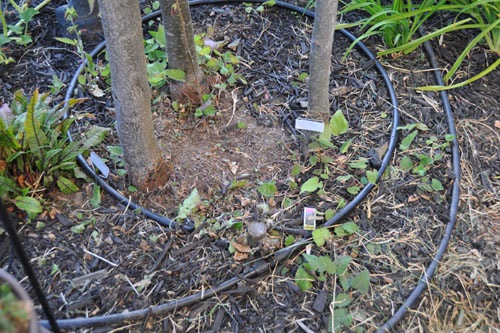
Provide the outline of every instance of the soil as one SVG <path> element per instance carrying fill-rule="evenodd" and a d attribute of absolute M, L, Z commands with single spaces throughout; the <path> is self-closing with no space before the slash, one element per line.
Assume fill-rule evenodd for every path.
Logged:
<path fill-rule="evenodd" d="M 302 208 L 309 206 L 325 212 L 353 199 L 352 186 L 364 187 L 365 170 L 349 168 L 350 163 L 364 161 L 374 170 L 373 152 L 385 146 L 392 122 L 387 90 L 371 63 L 355 50 L 345 61 L 341 56 L 350 43 L 337 32 L 332 63 L 332 112 L 341 109 L 349 122 L 349 132 L 333 139 L 334 148 L 321 151 L 329 170 L 323 194 L 300 193 L 300 185 L 314 175 L 309 154 L 305 153 L 302 136 L 289 128 L 286 123 L 301 113 L 301 102 L 307 100 L 306 84 L 298 76 L 307 69 L 312 21 L 278 8 L 267 8 L 262 12 L 246 9 L 245 5 L 208 5 L 192 9 L 197 33 L 206 32 L 208 24 L 215 29 L 214 40 L 240 41 L 235 51 L 242 59 L 238 70 L 249 83 L 216 92 L 217 116 L 207 118 L 183 117 L 172 109 L 167 90 L 155 92 L 158 101 L 153 104 L 156 134 L 175 168 L 167 187 L 145 193 L 129 192 L 127 179 L 118 175 L 105 146 L 119 144 L 113 130 L 96 152 L 107 161 L 112 173 L 109 182 L 119 191 L 158 213 L 174 218 L 180 205 L 196 187 L 202 200 L 192 216 L 197 228 L 193 233 L 166 232 L 161 225 L 136 214 L 103 193 L 100 205 L 92 204 L 93 183 L 81 183 L 81 191 L 72 195 L 54 195 L 46 198 L 48 213 L 28 223 L 15 213 L 21 238 L 58 319 L 97 316 L 142 309 L 211 289 L 226 280 L 243 275 L 255 261 L 283 247 L 288 235 L 301 240 Z M 331 238 L 324 247 L 308 249 L 316 255 L 352 256 L 351 274 L 367 269 L 370 273 L 370 290 L 365 294 L 350 290 L 353 302 L 346 307 L 354 319 L 350 329 L 373 331 L 387 321 L 415 287 L 436 252 L 449 219 L 452 178 L 450 149 L 429 142 L 443 143 L 448 127 L 438 94 L 418 92 L 411 88 L 434 83 L 425 55 L 421 49 L 403 57 L 381 59 L 396 89 L 402 126 L 423 122 L 429 129 L 419 132 L 409 150 L 398 150 L 380 184 L 347 218 L 361 229 L 354 235 Z M 447 250 L 425 291 L 396 328 L 396 332 L 494 332 L 500 330 L 499 300 L 500 200 L 499 70 L 474 83 L 449 92 L 458 135 L 462 176 L 457 222 Z M 301 251 L 255 279 L 243 279 L 234 287 L 206 300 L 157 316 L 149 316 L 139 321 L 78 330 L 89 331 L 312 332 L 328 331 L 333 295 L 343 291 L 336 278 L 313 282 L 313 288 L 303 293 L 295 282 L 295 273 L 301 261 Z M 5 51 L 17 61 L 1 68 L 0 77 L 0 103 L 9 103 L 18 88 L 30 95 L 35 89 L 48 92 L 54 74 L 67 84 L 80 61 L 75 52 L 53 38 L 61 35 L 54 23 L 54 8 L 63 1 L 53 1 L 37 15 L 29 30 L 35 43 L 27 48 L 11 47 Z M 77 93 L 91 99 L 74 110 L 94 113 L 94 123 L 113 128 L 112 101 L 104 81 L 97 81 L 105 96 L 96 96 L 89 87 L 80 86 Z M 474 37 L 468 32 L 457 32 L 432 45 L 443 68 L 448 67 L 462 50 L 463 41 Z M 459 74 L 463 80 L 478 73 L 497 57 L 479 46 L 473 50 Z M 418 155 L 439 156 L 426 171 L 427 179 L 401 170 L 400 161 L 407 156 L 416 164 Z M 246 229 L 253 222 L 265 222 L 269 230 L 267 247 L 253 248 L 246 244 Z M 0 233 L 0 264 L 7 267 L 11 261 L 5 235 Z M 263 196 L 258 186 L 272 181 L 276 188 L 271 196 Z M 20 280 L 25 276 L 17 259 L 9 267 Z M 428 190 L 431 179 L 440 180 L 443 190 Z M 380 48 L 379 39 L 366 41 L 372 50 Z M 338 148 L 351 139 L 349 150 L 343 155 Z M 400 143 L 412 130 L 403 128 L 400 132 Z M 298 174 L 291 174 L 295 164 L 305 165 Z M 89 51 L 99 40 L 92 40 L 87 45 Z M 55 102 L 63 100 L 63 91 L 54 98 Z M 37 229 L 37 222 L 44 222 L 44 229 Z M 338 177 L 352 175 L 348 181 Z M 79 224 L 83 231 L 74 232 Z"/>

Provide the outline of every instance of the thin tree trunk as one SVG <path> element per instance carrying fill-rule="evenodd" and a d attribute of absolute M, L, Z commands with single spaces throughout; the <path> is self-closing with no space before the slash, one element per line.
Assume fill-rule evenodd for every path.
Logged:
<path fill-rule="evenodd" d="M 138 0 L 99 0 L 99 6 L 101 13 L 111 71 L 112 87 L 117 123 L 116 127 L 123 150 L 125 163 L 131 182 L 141 190 L 153 189 L 165 184 L 169 176 L 169 166 L 163 158 L 158 144 L 154 135 L 151 109 L 150 105 L 151 93 L 147 78 L 146 61 L 139 4 Z"/>
<path fill-rule="evenodd" d="M 329 90 L 329 83 L 331 63 L 332 46 L 337 14 L 338 0 L 317 0 L 316 4 L 312 43 L 310 61 L 310 69 L 308 89 L 309 90 L 308 107 L 309 113 L 315 118 L 328 123 L 330 115 Z"/>
<path fill-rule="evenodd" d="M 208 91 L 208 87 L 204 75 L 199 66 L 194 41 L 194 36 L 189 5 L 187 0 L 160 0 L 163 22 L 165 27 L 166 41 L 166 48 L 168 60 L 168 67 L 174 69 L 182 69 L 186 74 L 184 82 L 171 82 L 171 91 L 174 98 L 181 102 L 188 102 L 196 104 L 202 103 L 202 95 Z"/>

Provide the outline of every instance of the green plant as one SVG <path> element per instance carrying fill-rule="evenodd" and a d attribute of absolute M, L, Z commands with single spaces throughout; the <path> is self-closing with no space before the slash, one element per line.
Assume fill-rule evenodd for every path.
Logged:
<path fill-rule="evenodd" d="M 109 64 L 104 65 L 97 63 L 95 63 L 93 57 L 91 57 L 89 53 L 85 51 L 83 41 L 81 37 L 81 32 L 75 22 L 78 16 L 76 10 L 72 7 L 68 6 L 65 13 L 66 20 L 71 23 L 67 29 L 68 34 L 77 36 L 74 38 L 60 37 L 54 38 L 58 41 L 76 48 L 76 52 L 80 59 L 87 62 L 83 72 L 78 75 L 78 81 L 82 86 L 87 84 L 90 86 L 92 94 L 97 97 L 101 97 L 104 93 L 98 87 L 96 83 L 98 79 L 103 79 L 109 86 L 110 82 L 110 71 Z M 53 87 L 56 89 L 61 85 L 53 80 Z"/>
<path fill-rule="evenodd" d="M 32 39 L 28 32 L 29 24 L 35 15 L 37 15 L 42 8 L 52 1 L 50 0 L 45 0 L 35 7 L 29 7 L 28 2 L 20 6 L 13 0 L 9 0 L 9 2 L 17 13 L 19 20 L 15 25 L 8 25 L 3 11 L 0 5 L 0 21 L 3 31 L 3 32 L 0 36 L 0 64 L 7 64 L 15 61 L 12 58 L 7 56 L 3 51 L 2 46 L 12 42 L 14 42 L 18 45 L 25 46 L 31 43 Z"/>
<path fill-rule="evenodd" d="M 484 40 L 490 50 L 500 56 L 500 0 L 442 0 L 438 1 L 432 0 L 425 0 L 419 3 L 414 3 L 410 0 L 405 1 L 401 0 L 392 2 L 392 5 L 385 5 L 379 0 L 354 0 L 346 5 L 342 11 L 344 13 L 355 10 L 366 11 L 370 16 L 354 23 L 340 24 L 336 27 L 343 28 L 357 26 L 366 31 L 350 46 L 346 54 L 353 48 L 356 42 L 374 35 L 382 36 L 387 49 L 378 53 L 379 56 L 402 53 L 408 54 L 427 41 L 453 31 L 469 29 L 476 29 L 480 32 L 470 41 L 444 77 L 444 82 L 450 82 L 461 64 L 474 47 Z M 419 29 L 431 15 L 439 11 L 456 13 L 456 18 L 453 23 L 417 38 L 415 36 Z M 486 75 L 495 69 L 500 65 L 499 58 L 480 73 L 465 81 L 447 86 L 428 86 L 415 88 L 421 90 L 446 90 L 460 87 L 473 82 Z"/>
<path fill-rule="evenodd" d="M 7 333 L 23 332 L 28 331 L 30 315 L 29 314 L 29 305 L 24 301 L 19 300 L 7 283 L 0 283 L 0 331 Z"/>
<path fill-rule="evenodd" d="M 36 194 L 49 192 L 55 186 L 64 193 L 70 193 L 79 190 L 73 179 L 81 174 L 76 163 L 76 157 L 102 141 L 109 130 L 95 125 L 85 132 L 76 141 L 70 141 L 67 136 L 70 127 L 76 120 L 90 115 L 86 114 L 75 117 L 66 117 L 67 109 L 82 101 L 81 99 L 70 99 L 66 107 L 61 104 L 49 108 L 49 94 L 40 94 L 36 90 L 30 98 L 23 95 L 20 90 L 14 93 L 14 100 L 9 108 L 6 104 L 1 108 L 0 117 L 0 197 L 8 196 L 12 198 L 17 207 L 26 211 L 30 218 L 41 212 L 42 208 Z"/>
<path fill-rule="evenodd" d="M 276 2 L 275 0 L 270 0 L 258 5 L 254 8 L 253 4 L 251 3 L 243 3 L 245 6 L 245 12 L 248 14 L 253 13 L 251 12 L 261 13 L 265 10 L 266 6 L 274 6 Z"/>
<path fill-rule="evenodd" d="M 491 52 L 493 52 L 500 56 L 500 0 L 449 0 L 447 1 L 454 6 L 449 9 L 457 13 L 457 18 L 463 15 L 471 19 L 475 23 L 468 25 L 467 29 L 478 29 L 479 32 L 467 45 L 443 78 L 445 82 L 449 83 L 464 60 L 471 51 L 478 43 L 485 42 Z M 466 80 L 459 83 L 449 85 L 445 87 L 437 86 L 429 86 L 416 88 L 422 90 L 446 90 L 461 87 L 477 80 L 483 77 L 497 68 L 500 64 L 500 58 L 499 58 L 480 73 Z"/>
<path fill-rule="evenodd" d="M 368 292 L 370 284 L 370 275 L 368 269 L 363 269 L 355 273 L 348 269 L 352 261 L 352 257 L 348 255 L 336 256 L 333 261 L 329 255 L 318 255 L 303 253 L 301 262 L 297 268 L 295 275 L 295 281 L 301 290 L 306 291 L 312 289 L 314 283 L 325 283 L 329 280 L 334 282 L 334 286 L 331 309 L 329 331 L 340 331 L 344 328 L 348 328 L 352 325 L 353 319 L 348 307 L 353 301 L 353 297 L 356 293 L 361 294 Z M 321 228 L 313 231 L 312 235 L 315 245 L 320 248 L 325 246 L 334 237 L 327 228 Z M 352 222 L 347 222 L 334 228 L 336 237 L 348 236 L 353 234 L 358 231 L 357 225 Z"/>
<path fill-rule="evenodd" d="M 415 4 L 410 0 L 399 0 L 391 2 L 389 5 L 384 4 L 379 0 L 355 0 L 348 3 L 340 12 L 345 13 L 355 10 L 365 11 L 369 16 L 366 18 L 350 24 L 340 24 L 339 28 L 350 26 L 359 26 L 362 30 L 366 30 L 350 47 L 346 54 L 349 52 L 357 41 L 362 40 L 374 35 L 381 36 L 385 44 L 389 49 L 390 53 L 395 53 L 394 48 L 400 47 L 402 52 L 408 53 L 415 49 L 419 45 L 409 45 L 409 43 L 418 31 L 419 27 L 435 12 L 442 9 L 446 1 L 425 0 Z"/>

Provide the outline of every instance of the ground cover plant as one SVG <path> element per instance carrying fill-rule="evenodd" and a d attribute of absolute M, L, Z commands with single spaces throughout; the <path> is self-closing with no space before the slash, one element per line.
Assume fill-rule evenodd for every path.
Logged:
<path fill-rule="evenodd" d="M 154 108 L 158 132 L 179 145 L 171 152 L 177 171 L 167 192 L 132 193 L 118 170 L 123 170 L 114 138 L 112 113 L 108 96 L 98 96 L 106 78 L 90 74 L 77 91 L 90 99 L 76 106 L 76 114 L 92 111 L 95 118 L 77 124 L 80 129 L 96 123 L 111 128 L 111 132 L 96 152 L 108 161 L 113 186 L 168 216 L 195 219 L 199 230 L 189 235 L 165 233 L 158 224 L 131 213 L 92 185 L 85 186 L 81 192 L 54 200 L 55 218 L 43 216 L 36 220 L 45 226 L 36 230 L 36 224 L 23 224 L 21 232 L 46 288 L 53 290 L 52 304 L 72 317 L 89 313 L 103 314 L 141 308 L 205 290 L 223 280 L 242 273 L 254 260 L 301 240 L 301 234 L 285 230 L 302 228 L 302 207 L 316 206 L 319 218 L 327 219 L 371 180 L 391 122 L 385 92 L 370 64 L 355 52 L 344 63 L 341 58 L 349 44 L 345 39 L 334 51 L 332 124 L 335 128 L 331 148 L 320 141 L 309 155 L 280 128 L 281 112 L 291 112 L 305 96 L 307 61 L 296 54 L 306 54 L 311 24 L 299 15 L 289 15 L 275 9 L 248 10 L 249 6 L 208 6 L 194 10 L 193 17 L 201 34 L 208 32 L 207 23 L 215 29 L 214 41 L 229 37 L 227 49 L 241 57 L 237 71 L 249 84 L 215 94 L 216 115 L 183 120 L 184 127 L 174 128 L 182 112 L 167 95 L 156 94 Z M 138 323 L 123 324 L 122 329 L 136 331 L 170 329 L 189 331 L 328 330 L 334 325 L 357 331 L 372 331 L 382 323 L 413 288 L 433 253 L 445 225 L 451 178 L 448 170 L 450 141 L 435 93 L 416 93 L 411 87 L 429 84 L 428 63 L 418 53 L 410 58 L 384 60 L 398 89 L 402 119 L 398 155 L 372 195 L 348 219 L 331 230 L 320 229 L 313 234 L 314 244 L 257 279 L 242 281 L 237 287 L 207 300 L 162 317 L 152 317 Z M 459 222 L 450 247 L 425 295 L 396 329 L 404 331 L 494 330 L 499 325 L 494 310 L 499 298 L 495 263 L 499 241 L 494 231 L 498 229 L 498 179 L 494 177 L 498 158 L 494 153 L 498 147 L 496 90 L 490 88 L 499 80 L 496 70 L 490 76 L 451 95 L 456 114 L 464 175 Z M 63 74 L 73 54 L 56 47 L 53 53 L 27 52 L 32 62 L 22 66 L 9 66 L 9 77 L 2 74 L 0 83 L 35 90 L 20 79 L 25 66 L 32 66 L 40 56 L 69 61 L 52 63 L 49 68 L 67 84 Z M 245 228 L 257 221 L 266 223 L 269 230 L 265 243 L 257 249 L 245 243 Z M 457 54 L 463 35 L 444 36 L 445 50 L 438 51 L 443 65 Z M 471 70 L 489 60 L 475 48 Z M 218 121 L 228 128 L 212 141 L 207 140 L 217 128 Z M 39 75 L 34 83 L 50 85 L 52 75 Z M 13 94 L 2 86 L 4 102 L 11 102 Z M 244 144 L 257 154 L 249 156 Z M 53 39 L 39 40 L 44 43 L 56 43 Z M 197 131 L 188 128 L 194 120 Z"/>

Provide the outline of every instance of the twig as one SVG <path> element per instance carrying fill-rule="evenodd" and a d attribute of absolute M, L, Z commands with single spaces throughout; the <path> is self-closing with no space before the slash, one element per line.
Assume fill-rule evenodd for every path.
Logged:
<path fill-rule="evenodd" d="M 113 267 L 118 267 L 119 265 L 112 262 L 100 256 L 89 251 L 85 249 L 84 248 L 84 252 L 96 258 L 97 258 L 110 265 Z"/>

